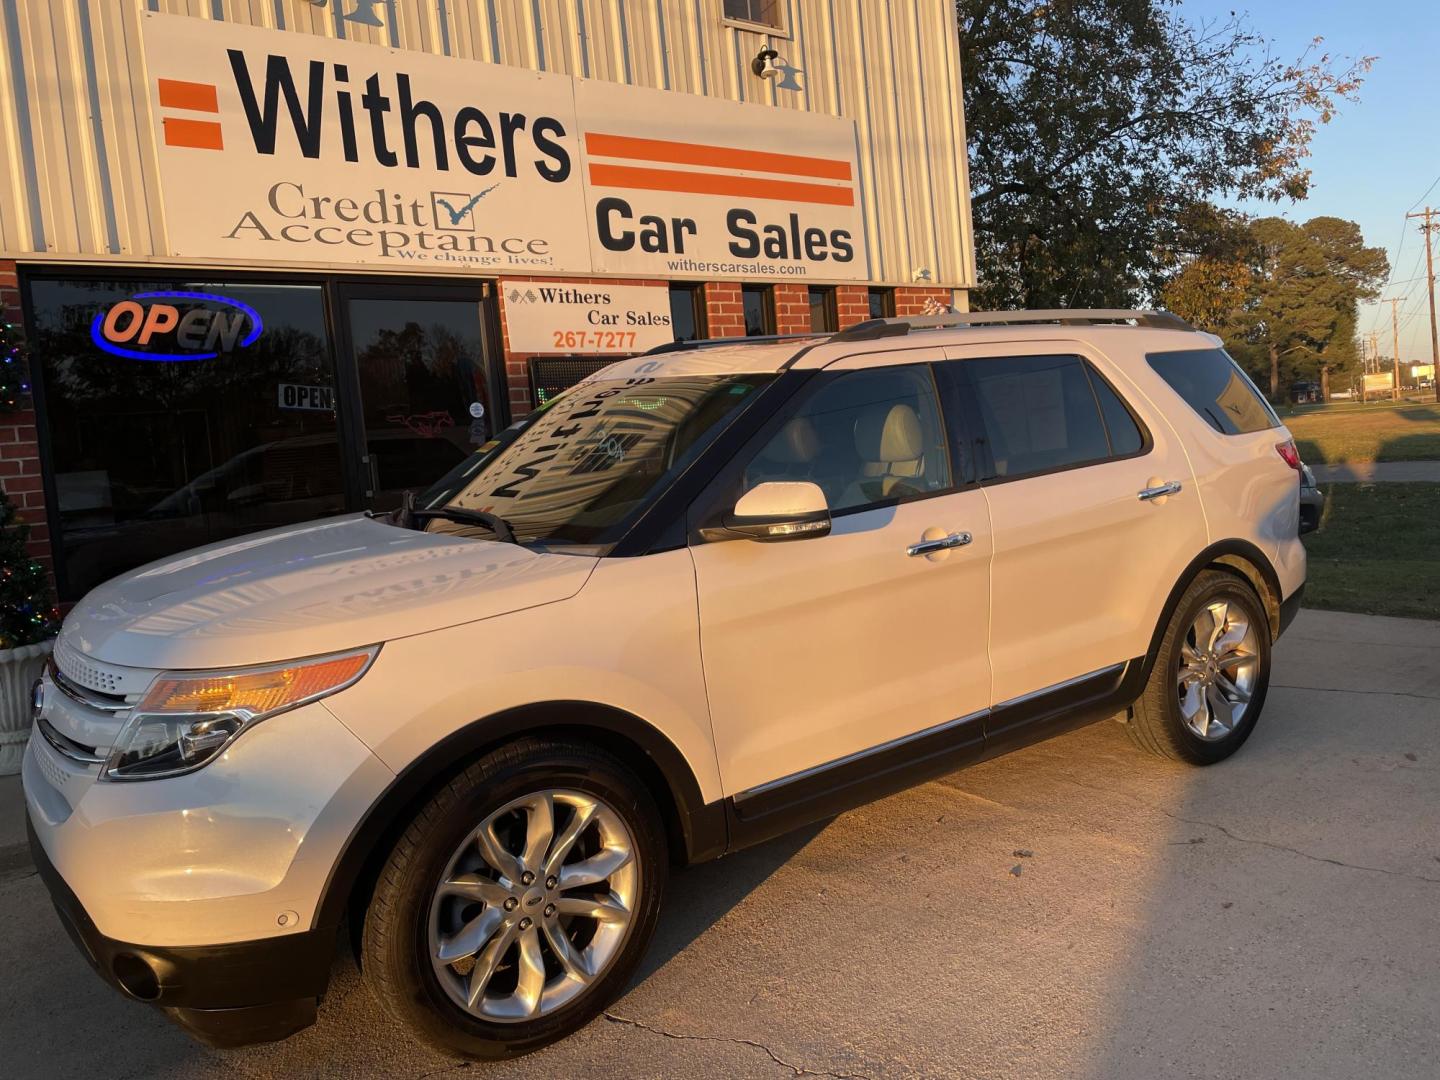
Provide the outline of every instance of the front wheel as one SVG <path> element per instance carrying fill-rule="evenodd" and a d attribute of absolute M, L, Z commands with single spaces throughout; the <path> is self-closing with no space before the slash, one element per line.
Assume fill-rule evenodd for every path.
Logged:
<path fill-rule="evenodd" d="M 668 868 L 663 829 L 653 800 L 640 780 L 617 758 L 584 744 L 527 738 L 483 757 L 437 793 L 412 821 L 383 868 L 365 919 L 362 955 L 365 980 L 387 1011 L 438 1049 L 468 1057 L 497 1058 L 526 1053 L 563 1037 L 587 1023 L 622 992 L 653 934 Z"/>
<path fill-rule="evenodd" d="M 1259 598 L 1246 580 L 1221 571 L 1204 571 L 1196 577 L 1179 601 L 1163 636 L 1144 692 L 1133 706 L 1127 729 L 1136 745 L 1157 755 L 1201 765 L 1212 764 L 1231 756 L 1250 736 L 1263 706 L 1269 682 L 1271 656 L 1269 622 Z"/>

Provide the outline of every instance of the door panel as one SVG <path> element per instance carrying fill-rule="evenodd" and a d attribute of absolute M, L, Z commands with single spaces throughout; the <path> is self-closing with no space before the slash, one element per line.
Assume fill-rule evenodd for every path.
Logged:
<path fill-rule="evenodd" d="M 745 541 L 694 544 L 691 549 L 697 575 L 701 643 L 722 782 L 731 796 L 860 753 L 984 710 L 989 698 L 988 587 L 991 535 L 984 494 L 976 488 L 956 491 L 931 366 L 914 364 L 816 377 L 816 389 L 774 420 L 753 450 L 738 457 L 725 504 L 755 484 L 769 480 L 810 481 L 822 487 L 836 516 L 826 537 L 776 543 Z M 910 555 L 910 545 L 964 532 L 969 544 Z M 954 736 L 981 751 L 979 718 Z"/>
<path fill-rule="evenodd" d="M 1144 428 L 1137 450 L 1134 428 L 1119 429 L 1123 414 L 1059 385 L 1046 389 L 1003 387 L 987 396 L 976 374 L 984 362 L 967 349 L 949 355 L 971 354 L 966 366 L 998 475 L 984 483 L 994 530 L 990 653 L 993 667 L 993 704 L 998 705 L 1146 654 L 1164 599 L 1191 559 L 1206 545 L 1205 521 L 1188 460 L 1167 421 L 1140 399 L 1129 403 Z M 1063 463 L 1069 445 L 1093 453 L 1096 439 L 1075 408 L 1083 399 L 1110 421 L 1119 458 L 1070 466 Z M 1084 359 L 1105 381 L 1091 384 L 1101 397 L 1122 382 L 1106 372 L 1106 361 L 1078 345 L 1064 352 Z M 1141 500 L 1140 491 L 1171 481 L 1181 482 L 1177 494 Z M 1041 363 L 1059 351 L 1053 342 L 1025 360 Z M 1028 468 L 1059 470 L 1026 475 Z M 1023 346 L 1006 351 L 1022 358 Z"/>
<path fill-rule="evenodd" d="M 838 518 L 829 537 L 784 543 L 728 542 L 692 547 L 700 596 L 701 642 L 722 781 L 731 795 L 982 710 L 989 694 L 986 614 L 991 541 L 983 493 L 972 490 Z M 970 532 L 971 544 L 930 556 L 908 557 L 906 548 L 930 532 Z"/>

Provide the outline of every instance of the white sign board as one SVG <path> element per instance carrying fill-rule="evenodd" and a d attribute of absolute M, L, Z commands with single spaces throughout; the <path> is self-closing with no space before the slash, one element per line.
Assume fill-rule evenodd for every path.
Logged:
<path fill-rule="evenodd" d="M 538 281 L 502 281 L 501 294 L 509 350 L 528 353 L 607 354 L 631 354 L 674 341 L 667 289 L 662 287 L 597 284 L 576 285 Z"/>
<path fill-rule="evenodd" d="M 789 110 L 750 105 L 190 17 L 146 12 L 142 23 L 168 247 L 178 257 L 497 273 L 633 273 L 653 277 L 783 277 L 789 280 L 866 280 L 868 276 L 853 121 Z"/>

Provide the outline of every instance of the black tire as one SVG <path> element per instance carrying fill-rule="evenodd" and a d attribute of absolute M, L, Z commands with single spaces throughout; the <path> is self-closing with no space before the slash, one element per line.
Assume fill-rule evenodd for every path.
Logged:
<path fill-rule="evenodd" d="M 621 995 L 653 936 L 668 873 L 668 852 L 662 820 L 648 789 L 621 760 L 583 742 L 527 737 L 489 753 L 439 789 L 417 813 L 382 867 L 364 922 L 361 956 L 364 981 L 387 1012 L 430 1045 L 448 1054 L 477 1059 L 500 1059 L 532 1052 L 581 1028 Z M 497 1022 L 470 1014 L 448 996 L 430 962 L 428 938 L 431 901 L 450 858 L 467 836 L 491 815 L 514 800 L 541 791 L 564 788 L 596 796 L 620 815 L 633 838 L 639 869 L 639 881 L 627 935 L 608 967 L 575 999 L 531 1020 Z"/>
<path fill-rule="evenodd" d="M 1233 755 L 1251 734 L 1262 710 L 1268 688 L 1271 662 L 1271 636 L 1268 616 L 1252 585 L 1240 576 L 1221 571 L 1206 570 L 1196 576 L 1179 601 L 1161 639 L 1144 692 L 1132 707 L 1126 728 L 1134 744 L 1151 754 L 1196 765 L 1212 765 Z M 1182 717 L 1177 686 L 1182 643 L 1202 608 L 1219 600 L 1240 606 L 1256 631 L 1258 666 L 1248 706 L 1236 727 L 1222 738 L 1205 739 L 1189 729 Z"/>

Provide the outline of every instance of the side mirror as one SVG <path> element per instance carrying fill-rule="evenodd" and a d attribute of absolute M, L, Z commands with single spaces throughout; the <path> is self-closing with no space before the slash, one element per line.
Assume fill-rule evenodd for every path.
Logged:
<path fill-rule="evenodd" d="M 719 522 L 699 530 L 702 538 L 711 542 L 740 539 L 767 541 L 793 540 L 826 536 L 831 530 L 831 518 L 824 493 L 816 484 L 809 482 L 766 482 L 758 485 L 744 494 L 731 511 L 721 515 Z"/>

